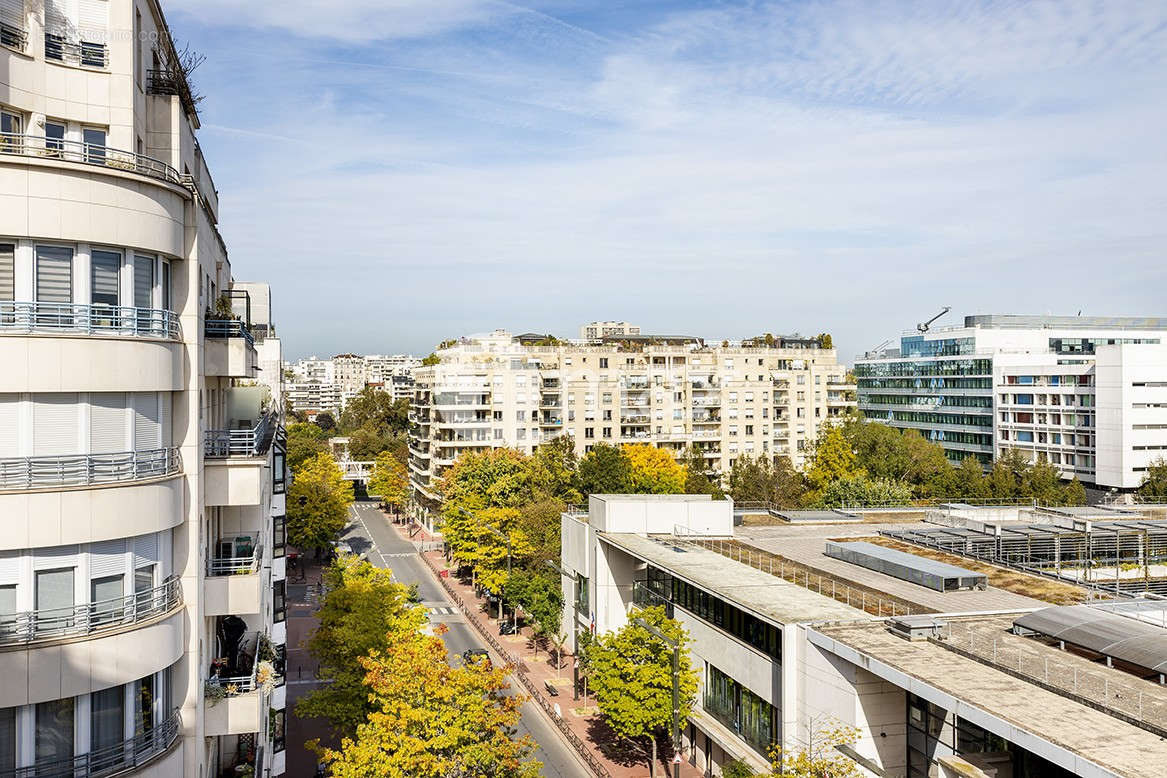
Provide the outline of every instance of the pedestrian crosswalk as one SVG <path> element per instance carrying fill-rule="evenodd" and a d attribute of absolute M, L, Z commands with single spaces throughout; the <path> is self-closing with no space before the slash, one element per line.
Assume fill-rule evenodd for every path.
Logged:
<path fill-rule="evenodd" d="M 442 605 L 444 606 L 427 606 L 429 613 L 436 615 L 453 615 L 457 613 L 456 609 L 452 606 Z"/>

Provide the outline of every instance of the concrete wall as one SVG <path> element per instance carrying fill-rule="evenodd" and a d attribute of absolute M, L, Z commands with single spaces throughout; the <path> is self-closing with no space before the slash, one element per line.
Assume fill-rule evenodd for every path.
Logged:
<path fill-rule="evenodd" d="M 589 499 L 589 522 L 596 530 L 617 533 L 654 534 L 689 534 L 731 536 L 733 532 L 733 505 L 731 500 L 714 501 L 707 495 L 592 495 Z"/>
<path fill-rule="evenodd" d="M 1099 347 L 1097 353 L 1096 383 L 1097 425 L 1097 471 L 1099 485 L 1130 489 L 1139 486 L 1148 466 L 1159 458 L 1167 457 L 1167 384 L 1167 345 L 1117 345 Z"/>

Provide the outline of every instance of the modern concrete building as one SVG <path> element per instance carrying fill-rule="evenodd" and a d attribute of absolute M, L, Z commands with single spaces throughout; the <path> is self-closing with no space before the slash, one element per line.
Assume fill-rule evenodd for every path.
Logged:
<path fill-rule="evenodd" d="M 599 340 L 608 337 L 641 336 L 641 328 L 628 322 L 612 321 L 595 321 L 580 327 L 580 338 L 585 341 Z"/>
<path fill-rule="evenodd" d="M 236 283 L 218 224 L 218 194 L 196 138 L 200 119 L 160 7 L 154 0 L 87 0 L 81 3 L 0 1 L 0 484 L 0 776 L 220 776 L 246 764 L 265 777 L 283 772 L 283 483 L 280 358 L 266 285 Z"/>
<path fill-rule="evenodd" d="M 645 343 L 582 344 L 520 338 L 502 330 L 463 339 L 436 351 L 440 363 L 414 370 L 410 467 L 414 492 L 424 502 L 434 500 L 433 483 L 462 451 L 508 446 L 529 452 L 536 446 L 564 434 L 571 436 L 581 456 L 596 443 L 647 443 L 679 453 L 691 445 L 701 451 L 711 471 L 727 472 L 738 456 L 788 456 L 800 466 L 822 423 L 854 407 L 853 390 L 833 349 L 822 349 L 810 341 L 797 347 L 704 346 L 700 341 L 647 338 Z"/>
<path fill-rule="evenodd" d="M 1059 468 L 1063 476 L 1100 487 L 1127 490 L 1138 487 L 1150 464 L 1167 452 L 1167 319 L 991 315 L 966 317 L 964 326 L 904 334 L 898 352 L 855 362 L 860 410 L 870 419 L 919 432 L 942 446 L 953 462 L 972 454 L 986 464 L 1012 447 L 1034 459 L 1040 455 Z"/>
<path fill-rule="evenodd" d="M 852 761 L 860 775 L 888 778 L 1061 778 L 1065 776 L 1152 778 L 1167 758 L 1167 696 L 1159 675 L 1145 664 L 1167 660 L 1167 632 L 1161 625 L 1163 602 L 1124 597 L 1098 606 L 1050 607 L 1044 581 L 1013 571 L 990 574 L 988 587 L 928 587 L 920 579 L 827 556 L 828 545 L 910 526 L 952 531 L 962 520 L 970 528 L 1036 519 L 1041 509 L 956 507 L 936 517 L 884 511 L 891 524 L 879 524 L 879 513 L 794 515 L 768 526 L 734 526 L 733 503 L 702 496 L 592 495 L 587 510 L 561 516 L 561 570 L 569 648 L 583 632 L 618 630 L 642 606 L 660 606 L 682 623 L 692 642 L 687 646 L 700 681 L 695 707 L 682 733 L 681 758 L 713 777 L 734 759 L 764 772 L 772 744 L 797 752 L 833 725 L 855 727 L 859 740 L 834 752 Z M 1150 652 L 1116 657 L 1123 651 L 1091 643 L 1104 622 L 1111 634 L 1137 634 Z M 1088 595 L 1066 575 L 1058 598 Z M 920 569 L 949 570 L 913 553 L 906 557 Z M 1090 625 L 1076 634 L 1061 628 L 1076 624 Z"/>
<path fill-rule="evenodd" d="M 372 355 L 362 356 L 346 354 L 323 360 L 313 357 L 283 364 L 289 379 L 287 390 L 289 402 L 294 409 L 313 415 L 323 411 L 338 414 L 349 400 L 365 388 L 370 387 L 390 394 L 394 400 L 412 398 L 413 390 L 412 372 L 422 360 L 409 355 Z"/>

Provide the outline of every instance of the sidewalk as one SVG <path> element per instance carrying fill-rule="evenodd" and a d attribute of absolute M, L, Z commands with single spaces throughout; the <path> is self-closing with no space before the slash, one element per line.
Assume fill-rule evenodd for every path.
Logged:
<path fill-rule="evenodd" d="M 323 567 L 320 561 L 300 556 L 301 569 L 289 574 L 287 585 L 288 597 L 286 683 L 287 687 L 286 738 L 287 747 L 286 778 L 314 778 L 319 757 L 304 746 L 307 741 L 318 737 L 323 745 L 334 745 L 326 719 L 304 719 L 296 716 L 294 711 L 296 701 L 318 686 L 316 680 L 317 663 L 305 646 L 318 623 L 317 614 L 320 582 Z"/>
<path fill-rule="evenodd" d="M 486 600 L 477 598 L 468 580 L 460 580 L 446 564 L 442 551 L 434 549 L 420 553 L 467 618 L 496 650 L 516 666 L 516 676 L 524 686 L 524 692 L 547 711 L 573 745 L 589 754 L 598 774 L 619 778 L 645 778 L 649 775 L 646 757 L 615 736 L 595 710 L 595 700 L 589 696 L 587 709 L 582 698 L 577 701 L 572 699 L 572 665 L 575 657 L 565 653 L 562 668 L 556 673 L 553 646 L 541 642 L 537 649 L 529 627 L 522 628 L 520 636 L 498 636 L 497 624 L 487 612 Z M 422 527 L 396 524 L 387 516 L 388 523 L 403 537 L 409 536 L 422 549 L 434 541 Z M 661 762 L 656 772 L 658 777 L 671 776 L 671 744 L 661 741 L 657 755 Z M 683 778 L 702 778 L 703 773 L 686 761 L 682 763 L 680 774 Z M 554 698 L 547 692 L 546 683 L 560 691 Z"/>

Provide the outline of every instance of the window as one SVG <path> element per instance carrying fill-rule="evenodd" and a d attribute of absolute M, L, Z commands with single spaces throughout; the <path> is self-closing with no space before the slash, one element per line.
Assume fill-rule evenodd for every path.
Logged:
<path fill-rule="evenodd" d="M 34 744 L 35 760 L 36 764 L 70 760 L 74 754 L 74 698 L 63 699 L 36 704 L 35 713 L 35 725 Z"/>
<path fill-rule="evenodd" d="M 117 746 L 125 741 L 125 714 L 124 709 L 125 693 L 123 685 L 110 688 L 90 694 L 91 716 L 91 742 L 90 747 L 91 759 L 97 763 L 90 767 L 96 772 L 119 764 L 125 756 Z"/>
<path fill-rule="evenodd" d="M 35 575 L 35 608 L 38 612 L 38 627 L 50 632 L 56 629 L 64 629 L 72 626 L 72 617 L 74 605 L 74 569 L 64 569 L 37 571 Z"/>
<path fill-rule="evenodd" d="M 55 152 L 54 156 L 60 156 L 64 149 L 64 143 L 66 131 L 66 125 L 61 122 L 50 120 L 46 120 L 45 127 L 45 148 L 47 152 Z"/>
<path fill-rule="evenodd" d="M 0 110 L 0 153 L 21 153 L 23 145 L 23 116 L 7 110 Z"/>
<path fill-rule="evenodd" d="M 90 599 L 93 617 L 99 623 L 111 623 L 122 619 L 122 598 L 124 594 L 124 575 L 113 575 L 92 579 L 90 586 Z"/>
<path fill-rule="evenodd" d="M 107 134 L 105 130 L 94 128 L 84 128 L 82 132 L 85 154 L 85 161 L 97 164 L 105 164 L 106 160 L 106 154 Z"/>
<path fill-rule="evenodd" d="M 0 771 L 13 772 L 16 767 L 16 727 L 17 707 L 0 708 Z"/>
<path fill-rule="evenodd" d="M 286 454 L 280 450 L 273 453 L 273 493 L 277 494 L 281 494 L 285 493 L 286 483 Z"/>
<path fill-rule="evenodd" d="M 272 541 L 273 545 L 272 552 L 274 558 L 279 558 L 285 556 L 286 536 L 286 516 L 281 515 L 273 518 L 273 522 Z"/>
<path fill-rule="evenodd" d="M 286 617 L 286 581 L 282 580 L 273 583 L 273 623 L 279 623 L 284 622 Z"/>
<path fill-rule="evenodd" d="M 134 255 L 134 307 L 148 309 L 154 307 L 153 294 L 155 280 L 154 275 L 154 269 L 155 261 L 154 257 L 142 255 Z"/>
<path fill-rule="evenodd" d="M 0 243 L 0 303 L 14 301 L 15 297 L 15 245 L 10 243 Z M 0 324 L 6 320 L 2 317 L 6 314 L 10 316 L 12 312 L 0 310 Z"/>
<path fill-rule="evenodd" d="M 119 306 L 119 275 L 122 258 L 119 253 L 102 250 L 93 250 L 91 256 L 91 302 L 95 305 Z"/>
<path fill-rule="evenodd" d="M 579 613 L 589 614 L 589 594 L 588 590 L 589 584 L 589 578 L 577 572 L 576 577 L 576 593 L 575 608 Z"/>
<path fill-rule="evenodd" d="M 172 310 L 171 305 L 171 270 L 169 262 L 162 261 L 161 266 L 161 297 L 162 295 L 161 305 L 162 309 L 168 311 Z"/>
<path fill-rule="evenodd" d="M 274 753 L 286 750 L 285 721 L 285 710 L 277 710 L 273 712 L 271 724 L 272 732 L 272 745 Z"/>
<path fill-rule="evenodd" d="M 72 304 L 72 272 L 73 252 L 71 248 L 54 246 L 36 246 L 36 300 L 43 303 Z"/>

